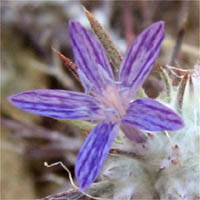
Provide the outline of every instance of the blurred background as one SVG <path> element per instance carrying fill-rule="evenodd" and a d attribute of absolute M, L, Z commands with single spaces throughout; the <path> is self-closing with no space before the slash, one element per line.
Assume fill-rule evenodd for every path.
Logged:
<path fill-rule="evenodd" d="M 63 191 L 72 188 L 66 172 L 60 166 L 49 168 L 44 167 L 44 162 L 52 163 L 58 161 L 62 161 L 71 171 L 73 176 L 74 165 L 75 159 L 80 147 L 88 133 L 88 129 L 79 129 L 68 122 L 55 120 L 30 114 L 16 108 L 9 104 L 7 97 L 18 92 L 42 88 L 63 89 L 79 91 L 83 91 L 80 84 L 63 64 L 60 59 L 52 49 L 52 47 L 62 52 L 64 55 L 73 60 L 73 56 L 68 34 L 68 20 L 73 19 L 78 20 L 84 26 L 90 30 L 90 27 L 82 7 L 84 6 L 93 13 L 110 35 L 114 43 L 123 55 L 136 36 L 145 28 L 153 22 L 160 20 L 165 20 L 166 39 L 163 44 L 161 53 L 157 61 L 161 66 L 170 65 L 187 69 L 192 68 L 197 61 L 199 54 L 199 18 L 200 8 L 199 1 L 158 1 L 109 1 L 105 0 L 93 1 L 89 1 L 85 0 L 81 1 L 41 1 L 2 1 L 1 4 L 1 199 L 32 199 L 41 198 L 54 193 Z M 163 84 L 160 80 L 158 70 L 155 66 L 153 71 L 144 85 L 144 87 L 149 96 L 155 98 L 162 89 Z"/>

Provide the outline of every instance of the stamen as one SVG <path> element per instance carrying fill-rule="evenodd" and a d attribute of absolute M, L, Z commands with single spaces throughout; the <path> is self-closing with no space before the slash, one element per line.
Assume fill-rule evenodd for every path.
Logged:
<path fill-rule="evenodd" d="M 108 118 L 108 116 L 115 120 L 122 119 L 122 118 L 125 113 L 126 104 L 123 104 L 121 96 L 123 95 L 119 94 L 120 91 L 118 86 L 114 85 L 109 85 L 104 91 L 103 96 L 101 95 L 96 94 L 94 95 L 97 99 L 101 101 L 103 105 L 103 108 L 102 108 L 105 112 L 105 114 Z M 112 118 L 110 115 L 110 114 L 112 114 Z M 109 116 L 108 114 L 109 113 Z"/>

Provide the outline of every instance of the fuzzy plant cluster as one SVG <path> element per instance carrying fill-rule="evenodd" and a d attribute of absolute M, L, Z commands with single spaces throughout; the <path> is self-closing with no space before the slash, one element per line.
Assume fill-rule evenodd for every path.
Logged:
<path fill-rule="evenodd" d="M 110 156 L 105 165 L 101 175 L 102 180 L 109 180 L 113 185 L 113 199 L 172 199 L 188 199 L 195 200 L 200 198 L 200 105 L 200 67 L 199 63 L 195 65 L 193 70 L 185 72 L 178 86 L 172 85 L 173 81 L 168 75 L 166 71 L 162 69 L 161 76 L 166 85 L 165 89 L 157 99 L 160 102 L 171 108 L 175 111 L 180 114 L 185 124 L 183 129 L 176 131 L 167 131 L 145 132 L 148 138 L 146 142 L 141 144 L 128 140 L 121 134 L 113 147 L 120 149 L 119 154 Z"/>
<path fill-rule="evenodd" d="M 130 199 L 199 199 L 199 131 L 199 106 L 198 102 L 199 84 L 199 65 L 192 71 L 186 73 L 178 86 L 174 86 L 165 69 L 160 68 L 160 73 L 165 83 L 166 88 L 156 100 L 147 97 L 141 87 L 150 73 L 159 54 L 165 35 L 163 21 L 156 22 L 147 28 L 140 34 L 129 48 L 121 63 L 119 73 L 114 73 L 110 64 L 112 60 L 112 55 L 117 55 L 112 43 L 104 40 L 103 45 L 100 41 L 106 38 L 105 33 L 97 35 L 99 40 L 78 22 L 71 20 L 69 26 L 71 43 L 73 48 L 75 62 L 77 66 L 76 73 L 84 88 L 85 93 L 63 90 L 41 89 L 23 92 L 13 95 L 8 99 L 12 104 L 19 108 L 35 114 L 62 120 L 88 120 L 95 125 L 86 139 L 78 154 L 75 166 L 75 176 L 80 190 L 84 192 L 96 181 L 100 183 L 106 182 L 113 187 L 105 194 L 100 194 L 104 198 L 129 200 Z M 93 23 L 94 28 L 99 34 L 103 31 L 96 21 L 97 26 Z"/>

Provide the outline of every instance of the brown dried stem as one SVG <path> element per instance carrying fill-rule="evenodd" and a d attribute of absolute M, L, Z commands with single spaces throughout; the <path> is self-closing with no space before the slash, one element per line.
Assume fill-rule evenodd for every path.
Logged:
<path fill-rule="evenodd" d="M 122 155 L 136 159 L 142 159 L 144 158 L 140 155 L 137 155 L 137 154 L 133 152 L 129 152 L 122 150 L 114 148 L 110 149 L 110 153 L 109 151 L 110 154 Z"/>
<path fill-rule="evenodd" d="M 128 46 L 131 45 L 131 44 L 134 40 L 135 39 L 135 35 L 133 30 L 134 22 L 133 16 L 131 12 L 132 4 L 132 2 L 127 1 L 125 4 L 124 2 L 122 3 L 123 9 L 123 15 L 125 30 L 125 35 L 126 41 Z"/>
<path fill-rule="evenodd" d="M 85 200 L 91 199 L 82 193 L 77 189 L 73 189 L 71 190 L 70 190 L 59 193 L 52 195 L 49 196 L 42 199 L 43 200 L 76 200 L 80 199 Z M 109 196 L 111 196 L 113 189 L 113 184 L 108 181 L 101 181 L 103 182 L 99 182 L 92 185 L 85 193 L 89 194 L 91 196 L 96 196 L 94 197 L 101 196 L 103 193 L 104 195 L 107 194 Z"/>
<path fill-rule="evenodd" d="M 62 199 L 65 200 L 63 199 L 68 200 L 77 200 L 84 196 L 79 190 L 75 189 L 67 191 L 66 191 L 59 193 L 48 196 L 42 199 L 45 200 L 60 200 Z"/>
<path fill-rule="evenodd" d="M 182 47 L 183 40 L 185 33 L 187 22 L 188 15 L 189 1 L 184 1 L 182 2 L 181 3 L 181 8 L 179 16 L 179 20 L 178 25 L 179 23 L 179 28 L 176 42 L 172 55 L 170 63 L 170 65 L 174 66 L 181 50 L 181 45 Z"/>
<path fill-rule="evenodd" d="M 176 63 L 176 61 L 179 55 L 181 48 L 183 40 L 184 34 L 185 34 L 186 24 L 186 19 L 185 19 L 178 32 L 176 43 L 173 51 L 172 56 L 170 63 L 170 65 L 174 66 Z"/>
<path fill-rule="evenodd" d="M 159 1 L 155 1 L 144 0 L 140 1 L 140 5 L 142 10 L 143 20 L 144 18 L 143 26 L 144 28 L 151 24 L 153 20 L 154 15 L 159 5 Z"/>

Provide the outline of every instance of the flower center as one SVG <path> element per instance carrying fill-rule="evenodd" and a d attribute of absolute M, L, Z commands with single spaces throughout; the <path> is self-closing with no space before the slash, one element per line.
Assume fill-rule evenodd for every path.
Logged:
<path fill-rule="evenodd" d="M 119 87 L 115 85 L 110 86 L 110 85 L 104 90 L 103 95 L 94 95 L 102 102 L 104 111 L 105 111 L 105 115 L 109 117 L 112 120 L 116 121 L 121 120 L 124 115 L 125 115 L 127 107 L 128 107 L 128 103 L 127 102 L 123 100 L 123 98 L 120 94 Z"/>

